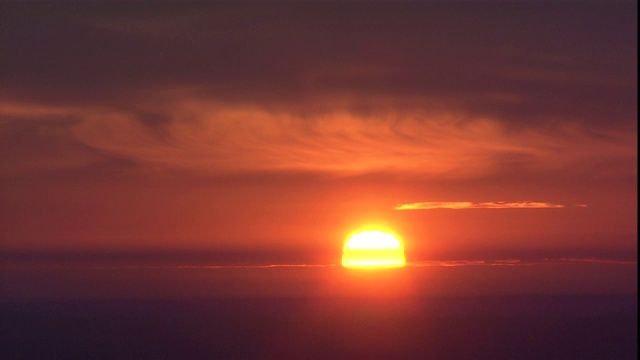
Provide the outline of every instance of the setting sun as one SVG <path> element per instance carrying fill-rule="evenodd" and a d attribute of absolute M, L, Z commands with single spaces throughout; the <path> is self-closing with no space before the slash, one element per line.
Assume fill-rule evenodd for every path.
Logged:
<path fill-rule="evenodd" d="M 401 267 L 405 266 L 405 259 L 404 250 L 401 242 L 392 234 L 379 231 L 366 231 L 352 235 L 344 245 L 342 257 L 342 267 Z"/>

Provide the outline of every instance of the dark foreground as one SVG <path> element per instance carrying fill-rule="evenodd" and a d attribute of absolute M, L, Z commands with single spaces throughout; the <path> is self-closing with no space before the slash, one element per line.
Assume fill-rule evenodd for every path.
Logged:
<path fill-rule="evenodd" d="M 2 359 L 237 359 L 252 358 L 297 359 L 317 358 L 324 359 L 492 359 L 501 358 L 524 359 L 637 359 L 637 295 L 556 296 L 449 297 L 377 299 L 351 297 L 303 298 L 293 297 L 162 300 L 137 299 L 91 300 L 52 300 L 4 301 L 0 303 L 1 315 L 0 335 Z"/>

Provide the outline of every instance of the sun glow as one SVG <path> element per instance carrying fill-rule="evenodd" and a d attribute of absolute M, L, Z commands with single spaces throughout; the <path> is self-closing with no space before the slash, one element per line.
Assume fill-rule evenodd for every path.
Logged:
<path fill-rule="evenodd" d="M 352 235 L 344 245 L 342 257 L 342 265 L 349 268 L 358 267 L 365 267 L 369 268 L 378 267 L 401 267 L 405 266 L 405 257 L 402 243 L 392 234 L 379 231 L 366 231 Z"/>

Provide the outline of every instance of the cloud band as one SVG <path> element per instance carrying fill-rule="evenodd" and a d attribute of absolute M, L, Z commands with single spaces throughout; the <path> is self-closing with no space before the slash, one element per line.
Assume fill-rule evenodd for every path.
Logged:
<path fill-rule="evenodd" d="M 519 201 L 521 202 L 484 202 L 480 203 L 466 202 L 420 202 L 395 205 L 395 210 L 421 210 L 444 209 L 524 209 L 544 209 L 565 208 L 565 205 L 545 202 Z"/>

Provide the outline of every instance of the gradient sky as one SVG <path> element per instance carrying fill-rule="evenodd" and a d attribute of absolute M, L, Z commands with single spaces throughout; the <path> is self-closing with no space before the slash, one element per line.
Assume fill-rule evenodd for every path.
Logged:
<path fill-rule="evenodd" d="M 637 257 L 637 6 L 636 2 L 442 2 L 177 4 L 169 5 L 107 3 L 84 5 L 0 4 L 0 251 L 206 251 L 304 252 L 338 260 L 345 235 L 362 226 L 377 225 L 392 229 L 404 239 L 408 260 L 546 257 Z"/>

